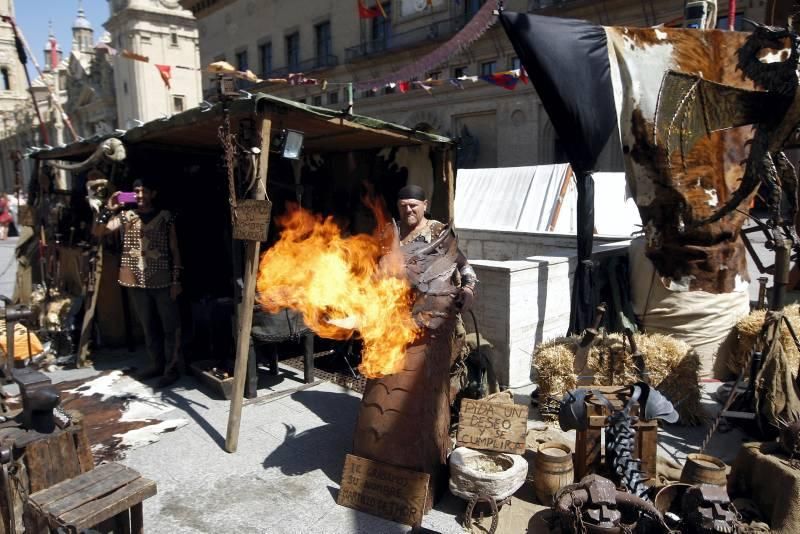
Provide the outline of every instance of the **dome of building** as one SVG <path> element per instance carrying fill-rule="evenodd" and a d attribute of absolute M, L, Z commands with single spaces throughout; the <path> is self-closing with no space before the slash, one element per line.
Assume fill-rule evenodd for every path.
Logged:
<path fill-rule="evenodd" d="M 84 9 L 80 5 L 77 16 L 73 23 L 72 29 L 75 30 L 79 29 L 92 30 L 92 26 L 89 20 L 85 16 Z"/>

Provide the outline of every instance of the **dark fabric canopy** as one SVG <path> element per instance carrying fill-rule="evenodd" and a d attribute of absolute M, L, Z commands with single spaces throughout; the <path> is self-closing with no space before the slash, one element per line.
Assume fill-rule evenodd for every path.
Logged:
<path fill-rule="evenodd" d="M 591 174 L 598 157 L 614 130 L 616 118 L 606 36 L 604 28 L 584 21 L 502 11 L 499 18 L 522 64 L 526 70 L 563 145 L 576 176 L 578 196 L 578 263 L 573 284 L 570 333 L 578 333 L 592 324 L 595 305 L 591 260 L 594 228 L 594 182 Z"/>

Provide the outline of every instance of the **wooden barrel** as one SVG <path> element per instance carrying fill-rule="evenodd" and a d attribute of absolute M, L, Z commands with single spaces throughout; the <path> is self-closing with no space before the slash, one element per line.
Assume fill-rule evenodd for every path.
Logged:
<path fill-rule="evenodd" d="M 567 445 L 557 442 L 544 442 L 538 448 L 534 464 L 535 468 L 534 481 L 534 487 L 537 498 L 541 504 L 548 506 L 552 504 L 554 497 L 558 490 L 574 481 L 574 473 L 571 449 Z"/>
<path fill-rule="evenodd" d="M 726 486 L 727 482 L 726 473 L 726 464 L 717 458 L 707 455 L 694 453 L 688 455 L 682 471 L 680 481 L 685 483 L 694 485 L 702 483 L 721 486 Z"/>

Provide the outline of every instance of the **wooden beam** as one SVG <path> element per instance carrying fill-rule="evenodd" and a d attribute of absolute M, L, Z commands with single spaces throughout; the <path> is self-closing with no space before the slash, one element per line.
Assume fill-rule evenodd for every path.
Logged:
<path fill-rule="evenodd" d="M 239 324 L 232 396 L 228 422 L 225 448 L 230 454 L 237 451 L 244 390 L 249 353 L 254 301 L 259 259 L 259 243 L 255 241 L 247 241 L 245 255 L 244 286 L 242 296 L 242 301 L 239 311 Z M 261 125 L 261 152 L 258 165 L 257 182 L 251 193 L 251 197 L 260 200 L 266 199 L 266 186 L 268 166 L 271 124 L 271 118 L 263 118 Z"/>

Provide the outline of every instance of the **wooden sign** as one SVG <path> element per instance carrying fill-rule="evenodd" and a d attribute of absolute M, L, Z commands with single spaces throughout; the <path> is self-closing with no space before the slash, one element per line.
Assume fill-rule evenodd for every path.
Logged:
<path fill-rule="evenodd" d="M 271 201 L 265 200 L 245 199 L 238 202 L 236 209 L 236 216 L 233 233 L 234 239 L 250 241 L 266 241 L 267 238 L 272 206 Z"/>
<path fill-rule="evenodd" d="M 429 474 L 418 472 L 381 463 L 348 454 L 345 462 L 340 489 L 337 504 L 411 526 L 420 526 L 423 517 L 428 488 Z"/>
<path fill-rule="evenodd" d="M 28 205 L 22 205 L 19 207 L 18 220 L 19 225 L 23 226 L 27 226 L 34 227 L 34 211 L 32 207 Z"/>
<path fill-rule="evenodd" d="M 461 403 L 457 437 L 457 445 L 475 449 L 479 449 L 519 454 L 525 454 L 526 444 L 528 406 L 519 404 L 497 403 L 467 399 L 462 399 Z"/>

